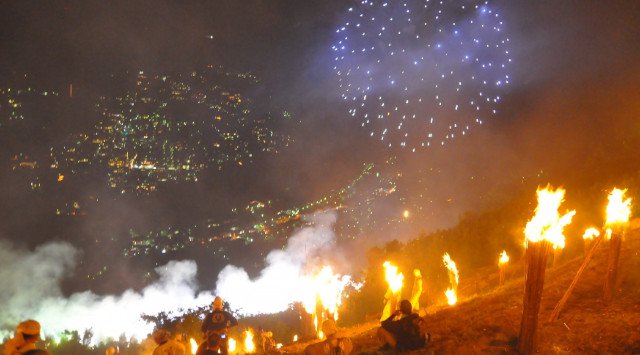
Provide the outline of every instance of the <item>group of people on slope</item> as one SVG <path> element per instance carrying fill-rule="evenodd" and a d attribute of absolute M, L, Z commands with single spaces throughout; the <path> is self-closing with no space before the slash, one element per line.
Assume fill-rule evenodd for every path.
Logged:
<path fill-rule="evenodd" d="M 380 350 L 385 351 L 406 351 L 424 348 L 429 340 L 425 320 L 412 311 L 412 304 L 407 300 L 401 300 L 399 308 L 389 317 L 381 322 L 381 326 L 376 333 L 383 345 Z M 227 335 L 230 327 L 238 325 L 237 319 L 230 313 L 223 309 L 223 300 L 217 296 L 212 304 L 212 311 L 206 315 L 201 327 L 205 339 L 198 347 L 195 355 L 228 354 L 228 340 Z M 51 355 L 48 351 L 36 348 L 36 343 L 40 338 L 40 324 L 34 320 L 27 320 L 19 324 L 16 329 L 15 336 L 4 344 L 3 355 Z M 304 350 L 304 355 L 339 354 L 350 354 L 354 350 L 351 338 L 340 336 L 334 319 L 328 319 L 323 322 L 321 327 L 326 339 L 307 346 Z M 186 348 L 184 344 L 172 338 L 168 330 L 160 329 L 154 332 L 152 336 L 157 345 L 152 355 L 186 355 Z M 108 347 L 106 355 L 117 355 L 120 353 L 113 347 Z"/>

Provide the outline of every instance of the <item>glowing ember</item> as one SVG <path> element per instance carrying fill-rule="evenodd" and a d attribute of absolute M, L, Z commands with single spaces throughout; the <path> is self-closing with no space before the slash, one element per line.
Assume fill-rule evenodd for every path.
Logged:
<path fill-rule="evenodd" d="M 409 218 L 410 214 L 409 210 L 404 210 L 403 215 L 404 218 L 407 219 Z"/>
<path fill-rule="evenodd" d="M 252 331 L 248 328 L 244 333 L 245 338 L 244 341 L 244 347 L 245 353 L 251 353 L 255 352 L 255 345 L 253 339 L 254 336 Z"/>
<path fill-rule="evenodd" d="M 399 293 L 402 288 L 403 284 L 403 280 L 404 278 L 403 274 L 398 272 L 398 267 L 393 265 L 388 261 L 384 261 L 383 265 L 385 269 L 385 278 L 391 290 L 394 294 Z"/>
<path fill-rule="evenodd" d="M 445 253 L 443 257 L 443 261 L 449 273 L 449 279 L 452 286 L 446 290 L 445 293 L 449 305 L 455 305 L 457 302 L 457 289 L 459 281 L 459 275 L 457 267 L 455 262 L 451 258 L 448 253 Z"/>
<path fill-rule="evenodd" d="M 277 343 L 276 345 L 276 349 L 281 349 L 283 346 L 283 344 L 281 343 Z"/>
<path fill-rule="evenodd" d="M 509 262 L 510 259 L 507 253 L 506 254 L 506 250 L 502 250 L 504 251 L 500 254 L 499 263 L 499 265 L 503 265 Z"/>
<path fill-rule="evenodd" d="M 596 228 L 592 227 L 586 229 L 582 237 L 583 237 L 584 240 L 591 240 L 600 235 L 600 231 Z"/>
<path fill-rule="evenodd" d="M 605 226 L 610 227 L 618 227 L 628 223 L 631 211 L 630 212 L 631 198 L 625 200 L 624 196 L 627 190 L 627 189 L 622 190 L 615 187 L 611 192 L 608 197 L 609 202 L 606 209 L 606 219 Z"/>
<path fill-rule="evenodd" d="M 575 214 L 575 210 L 568 212 L 561 217 L 557 210 L 564 200 L 565 190 L 561 188 L 553 191 L 549 185 L 543 189 L 538 188 L 537 193 L 538 204 L 533 217 L 526 225 L 525 230 L 526 242 L 539 242 L 543 240 L 549 241 L 553 246 L 554 249 L 563 249 L 565 245 L 565 237 L 563 233 L 564 227 L 570 223 Z"/>
<path fill-rule="evenodd" d="M 231 338 L 229 338 L 228 341 L 228 352 L 230 353 L 234 353 L 236 350 L 237 344 L 235 339 Z"/>
<path fill-rule="evenodd" d="M 198 344 L 194 338 L 190 338 L 190 346 L 191 354 L 196 354 L 198 348 Z"/>

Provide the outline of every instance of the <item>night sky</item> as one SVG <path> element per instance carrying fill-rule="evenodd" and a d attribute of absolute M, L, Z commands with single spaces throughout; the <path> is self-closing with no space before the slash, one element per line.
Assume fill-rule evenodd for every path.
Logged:
<path fill-rule="evenodd" d="M 134 260 L 120 257 L 129 229 L 150 230 L 166 224 L 187 225 L 210 217 L 221 221 L 229 218 L 230 206 L 243 206 L 253 200 L 273 200 L 278 209 L 309 202 L 349 183 L 367 163 L 382 164 L 393 156 L 403 176 L 401 188 L 404 205 L 425 207 L 421 218 L 402 230 L 390 229 L 371 237 L 371 243 L 397 238 L 408 239 L 421 230 L 431 231 L 455 224 L 462 212 L 498 206 L 524 185 L 552 183 L 580 189 L 597 189 L 615 181 L 615 177 L 638 176 L 640 144 L 640 1 L 530 1 L 496 0 L 488 4 L 500 14 L 509 44 L 509 85 L 496 91 L 501 98 L 495 114 L 444 144 L 412 150 L 379 142 L 381 128 L 370 138 L 371 129 L 362 127 L 363 119 L 349 115 L 351 106 L 341 96 L 332 48 L 342 38 L 335 31 L 343 26 L 350 8 L 361 9 L 362 4 L 344 0 L 88 1 L 4 1 L 0 13 L 0 88 L 27 84 L 65 93 L 73 82 L 74 100 L 55 108 L 33 103 L 29 109 L 32 115 L 19 130 L 0 125 L 0 202 L 0 238 L 10 242 L 8 249 L 32 250 L 48 241 L 67 241 L 79 250 L 81 265 L 94 271 L 107 264 L 111 269 L 99 283 L 65 277 L 62 294 L 80 290 L 88 284 L 97 293 L 119 292 L 128 287 L 140 288 L 151 280 L 144 275 L 160 262 L 153 258 Z M 93 181 L 69 190 L 35 194 L 15 188 L 23 179 L 12 170 L 10 158 L 23 150 L 42 156 L 71 133 L 90 129 L 98 120 L 91 113 L 97 97 L 117 94 L 121 88 L 117 78 L 139 73 L 174 76 L 201 70 L 209 65 L 221 65 L 232 71 L 255 73 L 259 83 L 243 94 L 251 97 L 256 113 L 291 113 L 291 120 L 271 126 L 276 132 L 289 135 L 294 143 L 274 154 L 257 155 L 252 164 L 218 173 L 215 169 L 205 170 L 197 183 L 178 184 L 149 196 L 127 195 L 106 201 L 82 222 L 63 222 L 50 212 L 58 199 L 68 196 L 101 196 L 108 188 Z M 175 255 L 219 270 L 224 263 L 211 261 L 206 250 Z M 451 110 L 444 113 L 438 127 L 443 130 L 455 120 Z M 210 289 L 216 275 L 198 276 Z M 96 252 L 93 239 L 100 239 L 107 249 Z M 418 90 L 405 96 L 412 100 L 423 94 Z M 603 182 L 593 172 L 607 170 Z M 440 66 L 453 65 L 442 55 Z M 480 1 L 452 1 L 470 6 Z M 398 93 L 387 87 L 384 93 L 392 97 Z M 401 65 L 381 65 L 390 71 Z M 404 3 L 388 0 L 390 7 Z M 255 247 L 250 253 L 265 253 Z M 263 264 L 248 265 L 258 270 Z"/>

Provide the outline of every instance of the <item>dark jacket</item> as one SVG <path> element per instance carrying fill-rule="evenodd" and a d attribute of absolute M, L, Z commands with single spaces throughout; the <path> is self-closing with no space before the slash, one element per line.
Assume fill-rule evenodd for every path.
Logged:
<path fill-rule="evenodd" d="M 388 331 L 393 335 L 397 342 L 396 349 L 399 350 L 412 350 L 421 348 L 426 345 L 426 340 L 425 335 L 420 332 L 419 322 L 420 318 L 418 314 L 413 313 L 398 320 L 392 320 L 396 316 L 392 315 L 381 323 L 382 328 Z"/>
<path fill-rule="evenodd" d="M 230 313 L 226 311 L 222 310 L 215 310 L 206 316 L 201 327 L 201 332 L 205 333 L 211 330 L 220 331 L 226 330 L 229 327 L 235 326 L 239 323 L 234 316 Z"/>

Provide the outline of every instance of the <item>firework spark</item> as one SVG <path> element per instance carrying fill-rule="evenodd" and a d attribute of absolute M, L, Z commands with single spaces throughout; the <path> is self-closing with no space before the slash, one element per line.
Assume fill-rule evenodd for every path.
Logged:
<path fill-rule="evenodd" d="M 393 2 L 385 0 L 362 0 L 355 6 L 348 9 L 345 21 L 336 31 L 337 40 L 332 47 L 334 55 L 334 67 L 342 99 L 348 103 L 349 114 L 370 130 L 370 135 L 381 140 L 390 147 L 398 146 L 413 149 L 438 145 L 444 145 L 446 141 L 467 133 L 472 126 L 482 124 L 484 120 L 496 114 L 501 99 L 500 95 L 512 81 L 508 71 L 511 65 L 510 42 L 501 16 L 488 1 L 446 1 L 412 0 Z"/>

